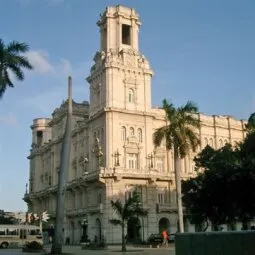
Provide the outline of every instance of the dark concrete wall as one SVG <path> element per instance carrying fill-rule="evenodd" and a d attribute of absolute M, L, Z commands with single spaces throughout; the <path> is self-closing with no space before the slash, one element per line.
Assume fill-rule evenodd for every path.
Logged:
<path fill-rule="evenodd" d="M 176 255 L 255 255 L 255 231 L 232 231 L 230 232 L 217 232 L 189 233 L 177 234 L 175 243 L 176 251 Z"/>

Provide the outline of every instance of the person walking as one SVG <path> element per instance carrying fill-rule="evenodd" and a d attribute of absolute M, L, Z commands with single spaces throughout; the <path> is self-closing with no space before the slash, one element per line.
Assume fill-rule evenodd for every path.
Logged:
<path fill-rule="evenodd" d="M 168 234 L 166 230 L 164 229 L 162 233 L 163 240 L 162 247 L 168 247 Z"/>

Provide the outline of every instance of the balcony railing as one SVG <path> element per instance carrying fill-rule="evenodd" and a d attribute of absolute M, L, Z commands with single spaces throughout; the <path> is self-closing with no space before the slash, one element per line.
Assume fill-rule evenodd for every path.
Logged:
<path fill-rule="evenodd" d="M 161 204 L 157 203 L 156 206 L 156 210 L 158 213 L 163 212 L 177 212 L 177 205 L 171 204 L 172 203 L 167 203 Z"/>
<path fill-rule="evenodd" d="M 103 213 L 103 204 L 102 203 L 95 205 L 91 205 L 85 208 L 81 208 L 77 209 L 70 208 L 66 210 L 67 215 L 71 216 L 72 215 L 83 215 L 89 213 Z"/>
<path fill-rule="evenodd" d="M 165 180 L 173 180 L 174 176 L 175 175 L 171 172 L 167 172 L 159 171 L 156 169 L 128 169 L 121 167 L 116 167 L 114 168 L 101 168 L 100 175 L 100 177 L 105 178 L 114 177 L 114 176 L 118 178 L 119 177 L 126 178 L 128 177 L 140 179 L 151 179 L 158 180 L 156 179 Z"/>

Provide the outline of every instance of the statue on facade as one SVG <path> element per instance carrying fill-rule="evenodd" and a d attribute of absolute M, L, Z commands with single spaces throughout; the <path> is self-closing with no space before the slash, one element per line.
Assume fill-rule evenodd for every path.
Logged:
<path fill-rule="evenodd" d="M 95 147 L 93 151 L 93 153 L 97 154 L 96 155 L 97 160 L 98 158 L 98 166 L 101 167 L 103 162 L 102 163 L 103 152 L 102 147 L 100 143 L 100 139 L 97 137 L 95 137 Z"/>

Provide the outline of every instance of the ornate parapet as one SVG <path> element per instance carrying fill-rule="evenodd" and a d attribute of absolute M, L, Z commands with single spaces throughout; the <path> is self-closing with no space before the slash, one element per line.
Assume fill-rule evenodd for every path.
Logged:
<path fill-rule="evenodd" d="M 114 178 L 118 180 L 119 179 L 142 179 L 152 181 L 158 181 L 156 180 L 165 181 L 173 181 L 174 177 L 173 173 L 171 173 L 161 172 L 155 169 L 145 169 L 147 170 L 141 169 L 127 169 L 123 167 L 116 167 L 112 168 L 105 168 L 101 169 L 100 174 L 100 179 Z"/>

